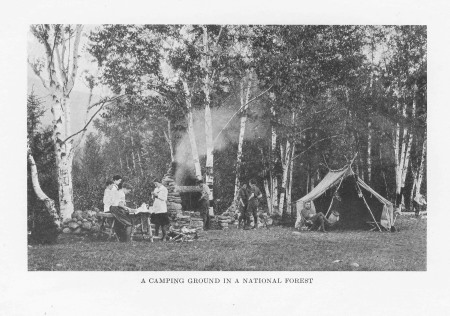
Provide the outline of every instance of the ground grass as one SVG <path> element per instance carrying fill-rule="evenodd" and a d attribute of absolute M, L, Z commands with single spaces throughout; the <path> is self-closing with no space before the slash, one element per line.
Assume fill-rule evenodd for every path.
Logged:
<path fill-rule="evenodd" d="M 326 233 L 314 232 L 303 232 L 293 235 L 293 228 L 274 227 L 248 231 L 232 229 L 227 231 L 208 231 L 206 235 L 197 241 L 180 243 L 166 242 L 133 241 L 131 244 L 96 241 L 88 237 L 72 236 L 61 237 L 57 245 L 28 246 L 28 260 L 29 270 L 114 271 L 140 270 L 145 271 L 181 270 L 234 271 L 242 270 L 251 271 L 273 270 L 310 271 L 364 270 L 389 271 L 395 270 L 422 271 L 426 270 L 426 237 L 427 227 L 426 218 L 419 219 L 409 216 L 404 216 L 397 221 L 396 225 L 401 231 L 397 233 L 357 231 L 338 231 Z M 353 267 L 349 264 L 357 262 L 358 267 Z"/>

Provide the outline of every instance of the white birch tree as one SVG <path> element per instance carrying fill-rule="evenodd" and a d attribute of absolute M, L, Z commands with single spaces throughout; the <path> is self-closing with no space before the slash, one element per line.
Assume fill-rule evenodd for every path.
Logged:
<path fill-rule="evenodd" d="M 34 72 L 40 79 L 43 85 L 50 93 L 52 100 L 52 105 L 51 109 L 53 116 L 53 138 L 56 155 L 56 162 L 58 177 L 60 213 L 63 219 L 69 218 L 74 210 L 72 186 L 73 143 L 74 139 L 68 139 L 71 135 L 71 110 L 70 95 L 75 84 L 78 72 L 79 52 L 80 39 L 83 27 L 80 25 L 73 26 L 69 25 L 32 25 L 31 30 L 32 34 L 36 37 L 43 46 L 45 51 L 45 60 L 29 61 L 29 63 Z"/>

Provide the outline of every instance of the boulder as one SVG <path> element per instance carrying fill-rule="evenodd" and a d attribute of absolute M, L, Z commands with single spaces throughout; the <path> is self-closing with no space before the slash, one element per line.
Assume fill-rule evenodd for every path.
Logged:
<path fill-rule="evenodd" d="M 81 234 L 82 230 L 81 231 L 81 227 L 76 228 L 73 232 L 75 234 Z"/>
<path fill-rule="evenodd" d="M 90 210 L 88 210 L 87 213 L 88 217 L 95 217 L 97 213 L 97 212 Z"/>
<path fill-rule="evenodd" d="M 92 228 L 92 224 L 91 223 L 87 221 L 88 222 L 84 222 L 82 225 L 82 228 L 86 230 L 90 230 Z"/>
<path fill-rule="evenodd" d="M 94 225 L 92 225 L 91 231 L 95 232 L 99 232 L 100 230 L 100 226 L 96 224 Z"/>
<path fill-rule="evenodd" d="M 68 226 L 70 229 L 75 229 L 79 227 L 79 224 L 76 222 L 70 222 Z"/>
<path fill-rule="evenodd" d="M 82 220 L 78 220 L 77 223 L 79 225 L 83 224 L 82 223 Z"/>
<path fill-rule="evenodd" d="M 88 219 L 84 218 L 82 220 L 83 223 L 88 221 Z"/>
<path fill-rule="evenodd" d="M 63 229 L 62 232 L 65 233 L 70 233 L 71 231 L 71 229 L 67 227 Z"/>
<path fill-rule="evenodd" d="M 63 220 L 63 225 L 67 225 L 73 220 L 71 218 L 67 218 Z"/>

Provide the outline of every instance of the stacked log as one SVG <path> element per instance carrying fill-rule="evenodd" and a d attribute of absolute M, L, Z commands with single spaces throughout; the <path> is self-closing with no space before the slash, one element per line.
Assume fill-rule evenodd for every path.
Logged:
<path fill-rule="evenodd" d="M 193 228 L 198 230 L 203 231 L 203 225 L 204 227 L 203 219 L 200 217 L 191 217 L 190 222 L 190 226 Z"/>
<path fill-rule="evenodd" d="M 229 215 L 220 215 L 219 217 L 218 215 L 218 220 L 220 228 L 220 229 L 224 230 L 228 230 L 229 228 L 229 224 L 235 223 L 234 222 L 234 217 L 230 217 Z"/>
<path fill-rule="evenodd" d="M 168 195 L 167 206 L 169 217 L 172 221 L 176 220 L 177 216 L 182 216 L 182 211 L 181 196 L 177 191 L 173 174 L 172 167 L 164 176 L 162 180 L 162 184 L 168 189 Z"/>
<path fill-rule="evenodd" d="M 184 227 L 190 226 L 190 216 L 182 215 L 180 215 L 176 217 L 175 220 L 171 221 L 171 225 L 176 229 Z"/>
<path fill-rule="evenodd" d="M 78 210 L 73 212 L 71 218 L 64 220 L 62 225 L 63 233 L 69 233 L 80 234 L 92 232 L 97 232 L 100 230 L 100 226 L 98 222 L 97 216 L 97 212 L 93 210 L 88 210 L 84 211 Z"/>

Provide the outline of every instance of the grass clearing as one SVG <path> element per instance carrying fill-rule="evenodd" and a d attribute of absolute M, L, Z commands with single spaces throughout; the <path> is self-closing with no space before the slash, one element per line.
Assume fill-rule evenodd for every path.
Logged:
<path fill-rule="evenodd" d="M 396 226 L 401 230 L 397 233 L 386 233 L 359 231 L 333 231 L 328 233 L 312 232 L 303 232 L 294 235 L 292 228 L 273 227 L 247 231 L 233 229 L 226 231 L 208 231 L 206 235 L 197 241 L 180 243 L 164 242 L 134 241 L 130 244 L 114 242 L 102 242 L 93 240 L 88 237 L 66 235 L 61 237 L 57 245 L 34 245 L 28 247 L 28 266 L 30 271 L 51 271 L 55 270 L 82 271 L 263 271 L 341 271 L 349 270 L 370 271 L 426 271 L 426 246 L 427 224 L 426 218 L 418 219 L 408 216 L 403 216 L 397 220 Z M 359 267 L 349 266 L 354 262 L 358 263 Z M 333 263 L 336 259 L 342 262 Z"/>

